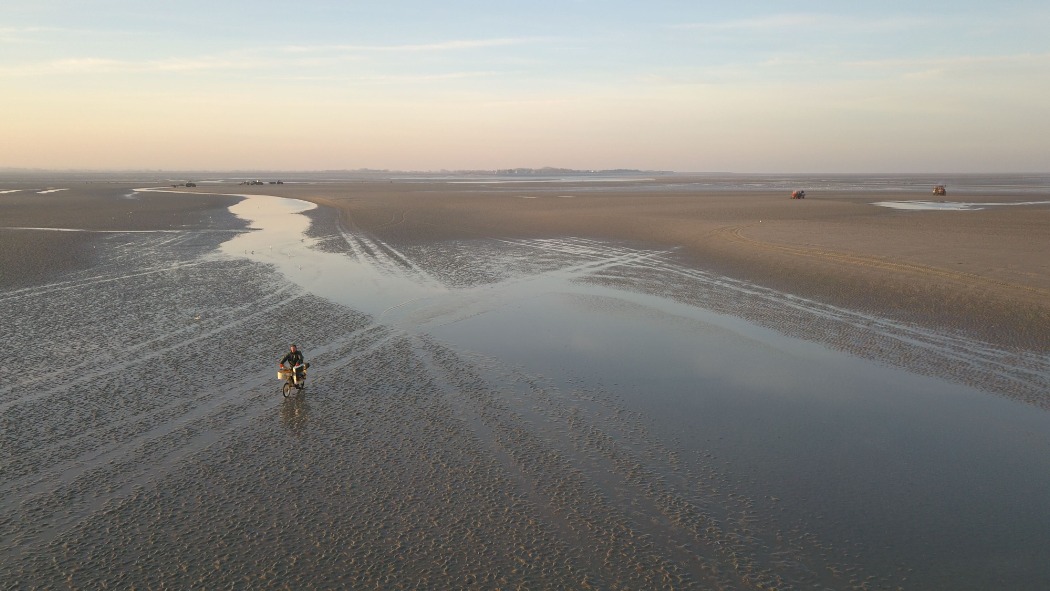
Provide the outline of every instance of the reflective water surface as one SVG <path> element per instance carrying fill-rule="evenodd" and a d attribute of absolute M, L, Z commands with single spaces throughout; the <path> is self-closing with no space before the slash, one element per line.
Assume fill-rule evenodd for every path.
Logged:
<path fill-rule="evenodd" d="M 908 210 L 958 211 L 972 211 L 998 207 L 1015 206 L 1050 205 L 1050 201 L 1035 201 L 1000 203 L 975 203 L 940 201 L 884 201 L 872 203 L 874 205 L 893 209 Z"/>

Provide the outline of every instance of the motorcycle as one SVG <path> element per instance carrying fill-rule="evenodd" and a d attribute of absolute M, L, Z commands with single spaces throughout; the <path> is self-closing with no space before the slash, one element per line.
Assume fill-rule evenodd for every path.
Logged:
<path fill-rule="evenodd" d="M 288 397 L 292 391 L 294 389 L 300 392 L 305 389 L 306 371 L 311 365 L 308 363 L 296 365 L 290 368 L 281 367 L 278 372 L 277 377 L 285 383 L 282 386 L 282 393 L 284 397 Z"/>

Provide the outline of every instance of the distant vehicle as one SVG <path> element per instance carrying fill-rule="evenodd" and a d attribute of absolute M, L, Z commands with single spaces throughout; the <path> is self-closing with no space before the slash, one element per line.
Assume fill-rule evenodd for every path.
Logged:
<path fill-rule="evenodd" d="M 804 199 L 806 195 L 804 190 L 794 190 L 791 195 L 791 199 Z"/>
<path fill-rule="evenodd" d="M 939 196 L 946 196 L 946 190 L 945 185 L 939 184 L 934 186 L 932 193 Z"/>
<path fill-rule="evenodd" d="M 187 187 L 191 187 L 189 188 L 196 187 L 197 187 L 197 184 L 192 182 L 188 182 L 184 185 Z"/>

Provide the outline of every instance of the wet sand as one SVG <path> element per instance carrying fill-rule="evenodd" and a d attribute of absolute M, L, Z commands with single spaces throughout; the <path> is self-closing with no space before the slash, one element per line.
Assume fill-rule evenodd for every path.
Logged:
<path fill-rule="evenodd" d="M 0 202 L 5 226 L 94 229 L 69 247 L 81 257 L 67 264 L 49 244 L 61 232 L 0 229 L 0 239 L 37 244 L 43 274 L 27 279 L 4 259 L 0 305 L 10 350 L 30 352 L 32 371 L 13 374 L 0 386 L 0 579 L 20 588 L 180 587 L 331 588 L 854 588 L 1045 588 L 1050 572 L 1036 549 L 1046 546 L 1050 517 L 1040 501 L 1046 475 L 1048 363 L 1036 337 L 1002 334 L 1006 349 L 925 328 L 945 321 L 950 329 L 989 335 L 987 308 L 1025 310 L 1027 289 L 1045 289 L 1037 256 L 1026 260 L 1029 284 L 1009 269 L 944 276 L 945 286 L 969 285 L 983 314 L 943 321 L 930 300 L 863 299 L 847 270 L 883 289 L 893 280 L 920 288 L 912 275 L 939 262 L 914 235 L 915 253 L 894 242 L 896 266 L 871 265 L 872 245 L 850 252 L 848 237 L 875 223 L 909 236 L 928 226 L 954 236 L 949 222 L 908 222 L 917 212 L 873 211 L 847 198 L 794 202 L 771 195 L 634 194 L 629 187 L 556 186 L 539 191 L 423 183 L 210 187 L 196 192 L 283 194 L 326 205 L 310 212 L 310 236 L 269 244 L 261 257 L 220 253 L 247 225 L 224 210 L 235 198 L 129 192 L 134 186 L 71 186 L 68 191 Z M 306 395 L 282 400 L 273 370 L 292 332 L 314 365 Z M 345 262 L 347 304 L 322 298 L 304 287 L 312 259 L 299 249 L 326 252 Z M 925 324 L 905 324 L 771 291 L 780 282 L 814 298 L 819 291 Z M 392 278 L 426 287 L 421 297 L 354 306 L 370 288 L 381 297 Z M 866 259 L 787 255 L 804 244 L 779 231 L 809 224 L 824 231 L 804 247 Z M 989 242 L 1046 215 L 1033 208 L 1022 216 L 1007 211 Z M 705 269 L 756 278 L 756 285 L 709 274 Z M 54 199 L 53 206 L 33 209 L 38 197 Z"/>
<path fill-rule="evenodd" d="M 134 193 L 135 184 L 67 183 L 62 191 L 40 193 L 50 190 L 40 185 L 14 184 L 20 189 L 3 189 L 12 192 L 0 194 L 0 226 L 7 228 L 48 228 L 60 230 L 125 231 L 176 231 L 189 227 L 205 229 L 228 225 L 233 217 L 225 210 L 238 199 L 211 195 L 187 195 L 182 199 L 145 199 Z M 20 287 L 44 282 L 63 273 L 87 268 L 92 264 L 95 250 L 104 234 L 90 232 L 0 230 L 0 288 Z"/>
<path fill-rule="evenodd" d="M 577 236 L 678 248 L 691 265 L 826 303 L 966 333 L 1014 348 L 1050 350 L 1050 257 L 1050 205 L 1013 206 L 972 211 L 900 211 L 870 205 L 883 200 L 931 200 L 929 193 L 810 193 L 806 200 L 789 200 L 780 192 L 711 192 L 689 188 L 694 179 L 676 177 L 655 190 L 634 190 L 630 184 L 544 183 L 502 185 L 431 183 L 362 183 L 244 187 L 245 191 L 295 197 L 339 209 L 348 225 L 397 245 L 461 239 Z M 1050 196 L 979 194 L 958 199 L 968 202 L 1008 202 L 1047 200 Z"/>

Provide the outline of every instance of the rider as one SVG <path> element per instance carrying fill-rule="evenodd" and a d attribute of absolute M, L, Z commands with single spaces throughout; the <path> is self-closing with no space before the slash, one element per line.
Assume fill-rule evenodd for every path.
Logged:
<path fill-rule="evenodd" d="M 301 376 L 301 370 L 299 366 L 305 366 L 304 357 L 295 344 L 291 344 L 289 352 L 283 356 L 278 363 L 279 367 L 283 368 L 286 361 L 295 372 L 295 376 L 292 379 L 297 383 Z"/>

